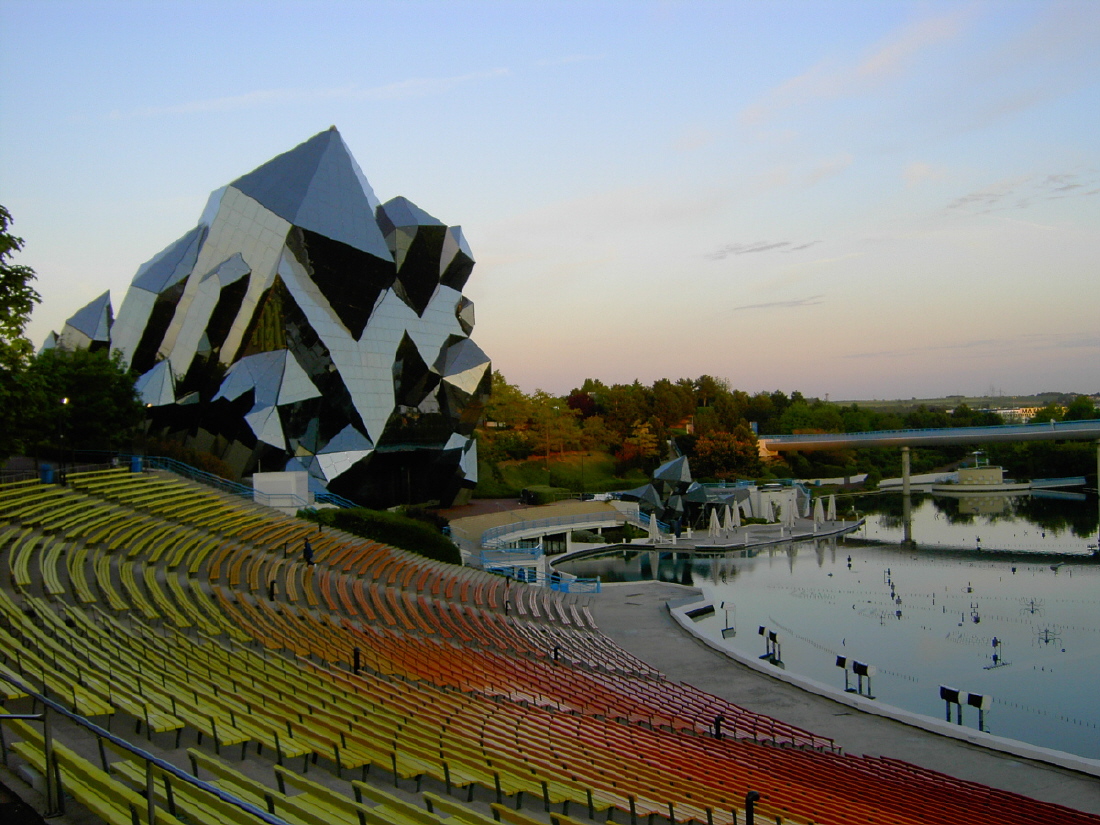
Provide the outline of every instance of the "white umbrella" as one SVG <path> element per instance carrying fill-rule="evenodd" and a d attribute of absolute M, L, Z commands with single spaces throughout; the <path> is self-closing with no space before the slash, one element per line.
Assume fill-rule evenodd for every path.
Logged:
<path fill-rule="evenodd" d="M 821 524 L 824 520 L 824 508 L 822 499 L 816 498 L 814 506 L 814 524 Z"/>
<path fill-rule="evenodd" d="M 711 509 L 708 531 L 708 537 L 717 537 L 720 531 L 720 527 L 717 509 Z"/>
<path fill-rule="evenodd" d="M 739 504 L 735 504 L 732 509 L 733 521 L 734 528 L 739 528 L 742 526 L 741 515 L 741 509 Z"/>
<path fill-rule="evenodd" d="M 768 522 L 773 522 L 777 521 L 774 501 L 768 498 L 766 509 L 765 507 L 766 517 Z"/>
<path fill-rule="evenodd" d="M 723 526 L 724 531 L 728 532 L 733 528 L 731 508 L 729 504 L 726 504 L 724 509 Z"/>
<path fill-rule="evenodd" d="M 656 513 L 650 515 L 649 526 L 649 539 L 651 543 L 659 543 L 660 539 L 660 533 L 658 521 Z"/>
<path fill-rule="evenodd" d="M 836 502 L 835 493 L 829 496 L 827 511 L 827 519 L 834 522 L 837 518 L 836 511 Z"/>
<path fill-rule="evenodd" d="M 789 527 L 794 528 L 797 508 L 796 497 L 795 491 L 792 489 L 791 494 L 786 505 L 786 522 Z"/>

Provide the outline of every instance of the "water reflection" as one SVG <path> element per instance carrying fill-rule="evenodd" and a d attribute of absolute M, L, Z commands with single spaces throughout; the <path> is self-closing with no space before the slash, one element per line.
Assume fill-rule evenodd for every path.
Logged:
<path fill-rule="evenodd" d="M 1081 493 L 1045 492 L 1041 494 L 1020 495 L 972 494 L 942 495 L 914 494 L 909 498 L 896 494 L 859 497 L 856 501 L 859 510 L 868 516 L 867 525 L 861 536 L 870 540 L 920 547 L 970 548 L 999 551 L 1086 554 L 1095 549 L 1099 518 L 1095 496 L 1088 497 Z"/>
<path fill-rule="evenodd" d="M 697 629 L 746 656 L 764 657 L 767 640 L 754 631 L 761 626 L 776 634 L 785 668 L 844 690 L 846 677 L 856 681 L 837 657 L 875 667 L 873 690 L 878 701 L 941 719 L 961 713 L 964 725 L 978 727 L 978 708 L 946 704 L 938 690 L 942 684 L 991 699 L 981 721 L 992 733 L 1100 759 L 1100 712 L 1092 696 L 1100 677 L 1100 559 L 1089 554 L 1097 524 L 1095 500 L 1008 498 L 995 505 L 914 495 L 909 514 L 914 546 L 905 546 L 905 508 L 900 496 L 859 500 L 859 510 L 871 513 L 859 538 L 825 539 L 708 557 L 626 546 L 604 557 L 573 561 L 561 567 L 581 576 L 599 575 L 605 581 L 649 579 L 697 585 L 719 610 L 698 622 Z M 730 633 L 730 615 L 746 632 Z"/>

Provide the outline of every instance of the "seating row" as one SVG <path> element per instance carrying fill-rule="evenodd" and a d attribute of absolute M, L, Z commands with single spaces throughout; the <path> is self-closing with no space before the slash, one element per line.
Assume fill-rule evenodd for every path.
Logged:
<path fill-rule="evenodd" d="M 307 780 L 281 763 L 300 757 L 302 773 L 320 759 L 339 775 L 358 770 L 358 804 L 381 816 L 377 780 L 391 776 L 393 783 L 430 777 L 447 788 L 488 793 L 498 807 L 505 801 L 549 806 L 617 819 L 658 816 L 724 825 L 740 817 L 739 801 L 748 787 L 766 793 L 757 813 L 795 823 L 926 822 L 933 813 L 927 801 L 936 798 L 940 821 L 1006 825 L 1026 821 L 1097 822 L 1011 795 L 1003 796 L 907 766 L 832 753 L 828 741 L 751 714 L 641 667 L 592 629 L 576 602 L 479 572 L 450 570 L 407 553 L 326 530 L 324 534 L 220 500 L 118 474 L 79 480 L 79 494 L 105 503 L 118 520 L 152 518 L 163 505 L 174 527 L 151 539 L 132 524 L 90 545 L 86 536 L 106 530 L 106 523 L 66 516 L 57 530 L 29 526 L 42 502 L 22 488 L 10 506 L 0 488 L 0 510 L 19 514 L 0 524 L 0 551 L 9 553 L 9 572 L 29 571 L 18 598 L 0 597 L 0 644 L 5 666 L 89 715 L 133 717 L 149 735 L 192 734 L 197 748 L 208 740 L 217 752 L 235 744 L 280 764 L 283 788 L 251 791 L 270 809 L 305 793 Z M 77 573 L 91 564 L 106 605 L 126 616 L 125 620 L 81 596 Z M 183 569 L 193 549 L 180 553 L 172 541 L 210 548 L 196 576 Z M 304 566 L 289 549 L 309 536 L 318 563 Z M 719 712 L 736 738 L 717 740 L 703 734 Z M 196 761 L 228 783 L 231 769 L 196 751 Z M 200 803 L 194 816 L 209 815 L 217 803 Z M 351 807 L 348 815 L 368 821 L 368 812 Z M 64 588 L 62 554 L 71 588 Z M 64 524 L 81 537 L 69 541 Z M 306 808 L 293 814 L 310 822 Z"/>

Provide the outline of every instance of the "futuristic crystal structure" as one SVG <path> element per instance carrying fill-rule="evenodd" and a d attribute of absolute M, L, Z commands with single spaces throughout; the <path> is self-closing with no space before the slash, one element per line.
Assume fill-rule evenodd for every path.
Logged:
<path fill-rule="evenodd" d="M 373 505 L 433 500 L 449 503 L 476 483 L 477 459 L 473 434 L 491 385 L 490 358 L 469 338 L 474 324 L 473 303 L 461 294 L 475 262 L 459 227 L 447 226 L 402 197 L 381 204 L 334 126 L 213 193 L 197 226 L 138 269 L 115 320 L 107 293 L 76 313 L 46 346 L 112 348 L 140 375 L 137 386 L 149 408 L 152 429 L 223 458 L 241 476 L 257 470 L 303 469 L 333 492 Z"/>

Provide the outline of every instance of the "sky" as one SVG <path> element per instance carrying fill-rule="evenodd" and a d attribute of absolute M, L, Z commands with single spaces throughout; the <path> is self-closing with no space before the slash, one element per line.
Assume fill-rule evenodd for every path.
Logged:
<path fill-rule="evenodd" d="M 196 224 L 210 192 L 335 124 L 382 202 L 401 194 L 447 224 L 461 225 L 478 263 L 464 291 L 477 305 L 473 337 L 511 384 L 563 395 L 589 377 L 612 383 L 713 375 L 746 392 L 780 390 L 836 400 L 1100 390 L 1100 2 L 816 2 L 812 0 L 645 2 L 324 2 L 0 0 L 0 196 L 26 246 L 15 260 L 36 269 L 41 300 L 27 332 L 36 343 L 107 288 L 117 311 L 138 267 Z"/>

